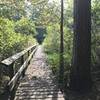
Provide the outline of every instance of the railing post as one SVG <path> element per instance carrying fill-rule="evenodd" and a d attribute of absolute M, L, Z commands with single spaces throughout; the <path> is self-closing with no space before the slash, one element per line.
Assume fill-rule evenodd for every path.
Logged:
<path fill-rule="evenodd" d="M 10 80 L 13 78 L 14 74 L 14 62 L 9 66 L 10 72 Z"/>
<path fill-rule="evenodd" d="M 28 52 L 28 58 L 30 54 L 30 49 Z"/>
<path fill-rule="evenodd" d="M 21 65 L 23 65 L 24 61 L 24 54 L 21 58 Z M 26 76 L 25 75 L 25 68 L 22 73 L 22 77 Z"/>
<path fill-rule="evenodd" d="M 14 100 L 16 91 L 15 88 L 10 92 L 10 100 Z"/>
<path fill-rule="evenodd" d="M 24 62 L 24 54 L 21 58 L 21 66 Z"/>
<path fill-rule="evenodd" d="M 33 48 L 31 48 L 31 53 L 33 50 Z M 33 54 L 32 57 L 33 59 Z"/>
<path fill-rule="evenodd" d="M 25 76 L 25 72 L 28 65 L 29 63 L 30 65 L 30 60 L 33 55 L 30 56 L 30 54 L 31 53 L 32 53 L 35 48 L 35 46 L 32 47 L 25 50 L 10 57 L 2 61 L 1 64 L 5 66 L 10 70 L 8 72 L 10 73 L 6 73 L 10 78 L 10 82 L 8 83 L 7 88 L 4 94 L 2 95 L 0 95 L 0 100 L 14 100 L 15 96 L 15 94 L 17 87 L 18 82 L 20 78 L 20 77 L 24 77 Z M 15 64 L 17 63 L 15 63 L 19 58 L 20 60 L 20 62 L 22 66 L 20 67 L 22 67 L 21 72 L 19 69 L 18 72 L 15 73 Z M 25 54 L 31 57 L 29 58 L 25 59 Z"/>
<path fill-rule="evenodd" d="M 28 52 L 28 58 L 30 55 L 30 49 Z M 29 66 L 30 62 L 30 60 L 28 63 Z"/>
<path fill-rule="evenodd" d="M 10 81 L 13 77 L 15 73 L 14 70 L 14 68 L 15 62 L 14 62 L 10 65 L 9 69 L 10 67 Z M 9 96 L 10 100 L 14 100 L 15 94 L 15 89 L 13 89 L 10 93 L 10 98 Z"/>

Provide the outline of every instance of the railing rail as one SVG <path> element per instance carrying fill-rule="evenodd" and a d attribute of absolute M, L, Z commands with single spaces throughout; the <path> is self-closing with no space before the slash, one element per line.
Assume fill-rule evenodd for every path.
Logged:
<path fill-rule="evenodd" d="M 25 73 L 25 71 L 27 68 L 30 62 L 30 61 L 32 58 L 34 54 L 37 49 L 37 45 L 34 45 L 30 47 L 25 50 L 22 51 L 4 60 L 0 63 L 2 65 L 8 68 L 9 68 L 10 76 L 9 74 L 10 78 L 10 82 L 9 80 L 7 87 L 7 91 L 5 91 L 10 93 L 4 93 L 7 94 L 9 95 L 5 97 L 7 98 L 3 98 L 2 100 L 14 100 L 14 95 L 16 86 L 18 82 L 21 77 L 24 77 Z M 20 59 L 21 61 L 21 66 L 16 73 L 14 73 L 15 69 L 14 68 L 15 61 L 17 60 Z M 25 61 L 24 59 L 25 54 L 28 54 L 28 57 Z"/>
<path fill-rule="evenodd" d="M 32 49 L 36 47 L 36 45 L 34 45 L 30 47 L 25 50 L 22 51 L 6 59 L 1 62 L 1 63 L 6 65 L 9 66 L 15 61 L 25 54 L 26 53 Z"/>

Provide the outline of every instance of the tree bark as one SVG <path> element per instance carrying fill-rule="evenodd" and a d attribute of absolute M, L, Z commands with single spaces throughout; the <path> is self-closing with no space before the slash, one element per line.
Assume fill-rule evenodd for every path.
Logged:
<path fill-rule="evenodd" d="M 75 24 L 74 29 L 74 41 L 73 54 L 72 67 L 70 77 L 70 88 L 75 91 L 86 91 L 90 89 L 91 87 L 91 75 L 90 71 L 91 61 L 91 0 L 74 0 L 74 26 Z"/>
<path fill-rule="evenodd" d="M 64 41 L 63 32 L 63 0 L 61 0 L 61 17 L 60 30 L 60 62 L 59 75 L 59 84 L 61 89 L 63 89 L 63 85 L 64 77 L 64 59 L 63 55 L 64 51 L 64 46 L 63 39 Z"/>

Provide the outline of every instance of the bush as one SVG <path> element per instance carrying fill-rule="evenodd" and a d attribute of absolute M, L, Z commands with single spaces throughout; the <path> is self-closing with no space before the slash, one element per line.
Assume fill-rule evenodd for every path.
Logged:
<path fill-rule="evenodd" d="M 26 34 L 16 33 L 14 29 L 16 22 L 12 21 L 8 19 L 6 19 L 0 18 L 0 60 L 2 60 L 20 51 L 27 47 L 33 43 L 35 43 L 35 38 L 34 40 L 32 35 L 27 36 Z M 27 30 L 27 27 L 26 28 Z M 30 41 L 32 42 L 29 42 Z"/>
<path fill-rule="evenodd" d="M 51 66 L 51 68 L 54 74 L 58 75 L 59 65 L 59 55 L 56 53 L 51 53 L 53 54 L 48 54 L 48 57 L 47 55 L 48 62 Z"/>
<path fill-rule="evenodd" d="M 16 22 L 15 25 L 15 31 L 16 33 L 20 33 L 24 34 L 29 35 L 31 34 L 35 36 L 36 34 L 35 26 L 34 22 L 26 18 L 22 18 L 22 19 Z"/>
<path fill-rule="evenodd" d="M 45 51 L 47 54 L 48 62 L 51 66 L 51 68 L 54 74 L 58 74 L 59 70 L 59 63 L 60 65 L 59 59 L 60 53 L 59 55 L 60 47 L 60 33 L 59 29 L 60 25 L 59 24 L 55 24 L 55 25 L 47 27 L 47 32 L 48 34 L 44 42 Z M 71 32 L 68 28 L 64 27 L 64 62 L 65 72 L 69 70 L 71 66 L 72 54 L 72 50 L 73 44 L 72 46 L 73 42 L 73 36 Z"/>
<path fill-rule="evenodd" d="M 27 19 L 23 19 L 16 22 L 13 21 L 8 19 L 2 18 L 0 18 L 0 61 L 7 58 L 7 57 L 11 56 L 16 53 L 21 51 L 31 45 L 35 44 L 36 42 L 34 38 L 33 37 L 35 30 L 34 26 L 33 28 L 34 25 L 35 24 L 31 23 L 28 26 L 29 22 Z M 5 76 L 5 73 L 7 73 L 7 71 L 4 73 L 5 69 L 4 70 L 2 65 L 0 65 L 0 92 L 1 94 L 4 90 L 2 89 L 4 89 L 6 85 L 9 80 L 9 78 L 6 74 Z M 16 30 L 16 26 L 19 30 L 16 31 L 15 28 Z M 29 26 L 31 25 L 33 24 L 33 26 L 31 26 L 31 27 Z"/>

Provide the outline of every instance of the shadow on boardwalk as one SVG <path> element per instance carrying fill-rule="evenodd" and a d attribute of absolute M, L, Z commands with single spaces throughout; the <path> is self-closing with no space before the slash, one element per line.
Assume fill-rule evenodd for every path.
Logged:
<path fill-rule="evenodd" d="M 95 86 L 93 86 L 93 88 L 90 92 L 84 93 L 83 94 L 74 92 L 67 90 L 66 93 L 66 100 L 100 100 L 100 89 L 98 92 L 98 88 L 97 90 Z M 100 81 L 99 83 L 99 89 L 100 87 Z M 96 84 L 97 84 L 97 83 L 96 82 Z"/>
<path fill-rule="evenodd" d="M 45 54 L 42 46 L 39 46 L 37 51 L 26 72 L 26 76 L 24 78 L 21 82 L 18 88 L 16 93 L 15 100 L 64 100 L 63 94 L 59 91 L 58 87 L 57 82 L 54 75 L 53 75 L 49 65 L 47 65 L 46 60 L 46 56 Z"/>

